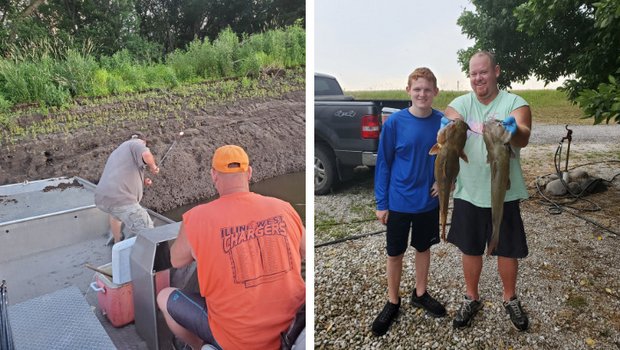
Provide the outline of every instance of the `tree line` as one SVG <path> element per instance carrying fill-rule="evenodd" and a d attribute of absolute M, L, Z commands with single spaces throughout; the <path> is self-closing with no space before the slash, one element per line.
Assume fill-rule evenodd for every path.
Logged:
<path fill-rule="evenodd" d="M 462 32 L 475 41 L 474 46 L 457 52 L 463 71 L 467 72 L 469 58 L 474 51 L 483 50 L 494 52 L 503 72 L 498 83 L 503 87 L 510 87 L 511 82 L 525 82 L 529 77 L 533 76 L 547 83 L 556 81 L 563 76 L 568 78 L 562 87 L 571 101 L 578 104 L 587 117 L 593 117 L 596 124 L 612 120 L 620 124 L 620 0 L 590 0 L 586 1 L 568 0 L 472 0 L 475 10 L 464 10 L 456 23 L 462 27 Z"/>
<path fill-rule="evenodd" d="M 66 106 L 79 97 L 98 97 L 143 91 L 159 88 L 173 88 L 181 84 L 235 77 L 246 79 L 256 78 L 262 72 L 303 66 L 305 62 L 305 32 L 303 28 L 305 5 L 303 1 L 263 0 L 247 1 L 229 0 L 57 0 L 0 0 L 0 126 L 8 126 L 18 116 L 10 111 L 17 105 L 38 105 L 44 108 Z"/>
<path fill-rule="evenodd" d="M 127 50 L 135 57 L 146 60 L 161 60 L 166 54 L 185 47 L 194 40 L 214 40 L 224 29 L 229 28 L 236 33 L 248 35 L 291 25 L 305 18 L 305 0 L 89 0 L 0 0 L 0 55 L 7 57 L 15 50 L 28 51 L 44 42 L 56 46 L 68 46 L 73 49 L 89 46 L 97 57 L 104 55 L 110 56 L 123 49 Z"/>

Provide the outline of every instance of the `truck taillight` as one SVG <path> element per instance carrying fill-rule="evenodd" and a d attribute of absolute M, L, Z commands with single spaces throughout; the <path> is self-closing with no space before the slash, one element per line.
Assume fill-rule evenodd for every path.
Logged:
<path fill-rule="evenodd" d="M 374 115 L 366 115 L 361 118 L 362 121 L 361 136 L 364 139 L 378 139 L 380 134 L 380 130 L 379 117 Z"/>

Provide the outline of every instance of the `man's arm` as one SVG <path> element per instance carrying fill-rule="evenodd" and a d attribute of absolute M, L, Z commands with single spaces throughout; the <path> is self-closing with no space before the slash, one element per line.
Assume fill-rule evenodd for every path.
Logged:
<path fill-rule="evenodd" d="M 159 173 L 159 167 L 156 165 L 154 156 L 152 154 L 149 150 L 147 150 L 142 153 L 142 158 L 145 163 L 148 167 L 151 172 L 151 173 L 155 174 Z"/>
<path fill-rule="evenodd" d="M 194 259 L 193 253 L 185 232 L 184 225 L 182 222 L 177 238 L 170 249 L 171 263 L 173 267 L 178 268 L 185 266 L 191 263 Z"/>
<path fill-rule="evenodd" d="M 300 244 L 300 248 L 301 260 L 303 261 L 305 260 L 306 248 L 306 236 L 305 227 L 302 231 L 301 239 Z"/>
<path fill-rule="evenodd" d="M 444 116 L 447 118 L 452 120 L 457 119 L 459 118 L 464 119 L 454 108 L 447 106 L 444 112 Z"/>
<path fill-rule="evenodd" d="M 514 146 L 522 148 L 527 146 L 531 133 L 531 119 L 532 119 L 530 107 L 528 106 L 522 106 L 512 111 L 511 114 L 515 119 L 517 124 L 517 129 L 516 133 L 512 137 L 510 143 Z"/>

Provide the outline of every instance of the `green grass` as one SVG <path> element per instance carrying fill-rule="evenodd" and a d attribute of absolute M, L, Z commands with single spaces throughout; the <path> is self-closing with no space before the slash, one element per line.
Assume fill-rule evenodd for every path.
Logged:
<path fill-rule="evenodd" d="M 368 203 L 354 203 L 351 208 L 351 212 L 355 214 L 360 218 L 356 220 L 371 220 L 375 219 L 375 210 L 374 201 L 372 201 Z"/>
<path fill-rule="evenodd" d="M 326 241 L 348 237 L 351 234 L 347 231 L 347 227 L 328 214 L 323 212 L 317 211 L 315 214 L 315 229 L 317 232 L 316 239 L 319 236 Z"/>
<path fill-rule="evenodd" d="M 389 99 L 410 100 L 409 96 L 404 90 L 367 91 L 346 91 L 345 94 L 355 97 L 357 99 Z M 450 91 L 440 91 L 439 95 L 435 98 L 434 103 L 434 108 L 441 110 L 444 110 L 451 101 L 458 96 L 462 95 L 464 92 Z"/>
<path fill-rule="evenodd" d="M 532 111 L 533 121 L 538 123 L 547 124 L 573 124 L 590 125 L 594 123 L 594 119 L 590 118 L 583 119 L 584 115 L 577 105 L 573 105 L 567 98 L 565 92 L 554 90 L 515 90 L 514 93 L 524 98 L 530 104 Z"/>
<path fill-rule="evenodd" d="M 567 304 L 568 305 L 574 308 L 582 308 L 588 305 L 587 301 L 586 300 L 583 296 L 573 294 L 571 295 L 570 295 L 566 302 Z"/>
<path fill-rule="evenodd" d="M 513 90 L 512 92 L 524 98 L 530 105 L 532 112 L 533 122 L 541 124 L 558 124 L 589 125 L 593 124 L 594 119 L 590 118 L 583 119 L 583 113 L 577 106 L 572 104 L 567 98 L 564 92 L 556 90 Z M 404 90 L 386 90 L 384 91 L 346 91 L 345 94 L 353 96 L 358 99 L 411 99 Z M 456 97 L 462 95 L 467 92 L 459 91 L 441 91 L 434 101 L 434 107 L 440 110 L 444 110 L 451 101 Z"/>
<path fill-rule="evenodd" d="M 79 104 L 71 107 L 59 107 L 42 108 L 38 106 L 25 107 L 10 113 L 0 113 L 0 145 L 13 144 L 24 139 L 34 139 L 38 136 L 55 133 L 69 133 L 92 126 L 105 128 L 104 132 L 112 132 L 124 128 L 125 124 L 141 120 L 157 123 L 162 127 L 168 119 L 182 121 L 189 127 L 200 127 L 191 116 L 203 114 L 210 106 L 243 99 L 272 98 L 281 96 L 291 91 L 303 90 L 305 83 L 305 70 L 301 67 L 284 70 L 280 77 L 272 76 L 264 76 L 257 78 L 238 78 L 213 81 L 197 84 L 185 84 L 172 89 L 153 90 L 145 92 L 95 98 L 80 98 Z"/>
<path fill-rule="evenodd" d="M 0 114 L 0 123 L 4 125 L 11 122 L 12 116 L 6 115 L 25 106 L 38 105 L 43 108 L 54 107 L 69 107 L 78 99 L 84 98 L 113 96 L 150 91 L 156 89 L 172 89 L 178 86 L 240 78 L 257 79 L 272 72 L 305 67 L 305 30 L 299 24 L 250 35 L 238 35 L 229 28 L 223 29 L 214 41 L 194 39 L 185 50 L 178 50 L 166 56 L 165 63 L 144 62 L 136 60 L 126 49 L 98 59 L 87 50 L 80 52 L 72 49 L 52 54 L 49 46 L 35 47 L 33 55 L 23 56 L 16 45 L 14 53 L 0 58 Z"/>

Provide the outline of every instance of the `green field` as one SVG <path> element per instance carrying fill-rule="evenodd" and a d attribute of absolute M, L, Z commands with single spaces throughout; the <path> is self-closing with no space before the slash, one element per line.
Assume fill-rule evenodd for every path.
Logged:
<path fill-rule="evenodd" d="M 583 112 L 575 105 L 568 100 L 563 92 L 555 90 L 515 90 L 510 91 L 524 98 L 530 105 L 532 110 L 533 122 L 541 124 L 561 124 L 586 125 L 593 124 L 594 118 L 589 118 L 583 119 Z M 410 99 L 405 90 L 388 90 L 386 91 L 346 91 L 345 94 L 353 96 L 358 99 Z M 440 91 L 439 95 L 435 99 L 434 108 L 441 110 L 445 109 L 449 102 L 456 97 L 466 93 L 462 91 Z"/>

